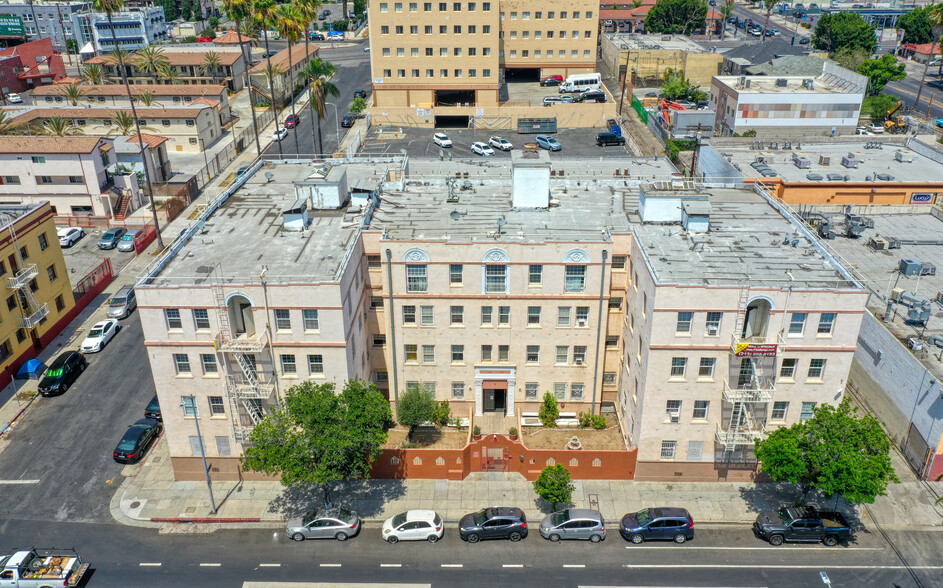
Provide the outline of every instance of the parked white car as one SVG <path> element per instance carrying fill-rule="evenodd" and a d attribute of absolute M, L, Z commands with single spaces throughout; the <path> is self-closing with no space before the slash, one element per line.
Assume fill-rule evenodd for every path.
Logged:
<path fill-rule="evenodd" d="M 287 129 L 283 128 L 276 131 L 273 135 L 273 141 L 279 142 L 287 138 L 289 133 Z"/>
<path fill-rule="evenodd" d="M 97 323 L 92 327 L 87 336 L 83 341 L 81 348 L 83 353 L 87 353 L 100 352 L 121 328 L 117 319 L 107 319 Z"/>
<path fill-rule="evenodd" d="M 472 152 L 478 155 L 485 156 L 494 156 L 495 153 L 491 146 L 485 143 L 481 142 L 474 142 L 471 147 Z"/>
<path fill-rule="evenodd" d="M 382 528 L 382 538 L 392 544 L 399 541 L 418 540 L 425 540 L 434 543 L 444 536 L 444 527 L 442 519 L 434 510 L 411 510 L 391 517 L 384 522 Z"/>
<path fill-rule="evenodd" d="M 446 134 L 442 133 L 435 133 L 433 137 L 433 142 L 440 147 L 447 148 L 451 148 L 453 145 L 451 140 Z"/>
<path fill-rule="evenodd" d="M 65 227 L 57 230 L 57 234 L 61 247 L 71 247 L 85 235 L 84 230 L 77 227 Z"/>
<path fill-rule="evenodd" d="M 500 137 L 494 136 L 489 139 L 489 143 L 493 148 L 498 149 L 504 151 L 510 151 L 513 149 L 513 145 L 509 141 L 505 139 Z"/>
<path fill-rule="evenodd" d="M 6 97 L 7 101 L 12 104 L 16 104 L 23 103 L 22 97 L 17 93 L 9 93 Z"/>
<path fill-rule="evenodd" d="M 875 123 L 870 123 L 866 125 L 866 129 L 870 132 L 876 134 L 884 134 L 884 129 L 883 125 Z"/>

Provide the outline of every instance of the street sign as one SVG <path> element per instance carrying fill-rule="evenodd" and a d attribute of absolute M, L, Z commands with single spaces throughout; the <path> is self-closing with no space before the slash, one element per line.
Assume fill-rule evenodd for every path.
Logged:
<path fill-rule="evenodd" d="M 24 29 L 21 17 L 10 15 L 0 15 L 0 36 L 24 36 Z"/>
<path fill-rule="evenodd" d="M 820 572 L 820 576 L 824 584 L 831 586 L 830 580 L 826 572 Z"/>

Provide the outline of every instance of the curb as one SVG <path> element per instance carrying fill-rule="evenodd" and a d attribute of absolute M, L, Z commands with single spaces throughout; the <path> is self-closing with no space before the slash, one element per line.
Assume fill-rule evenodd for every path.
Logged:
<path fill-rule="evenodd" d="M 20 409 L 16 414 L 0 431 L 0 439 L 11 430 L 21 416 L 22 417 L 26 410 L 30 408 L 32 404 L 40 395 L 38 393 L 30 399 L 25 406 Z M 8 402 L 12 402 L 16 399 L 14 395 Z"/>
<path fill-rule="evenodd" d="M 147 520 L 153 523 L 193 523 L 197 524 L 208 523 L 261 523 L 261 518 L 195 518 L 179 517 L 167 518 L 153 517 Z"/>

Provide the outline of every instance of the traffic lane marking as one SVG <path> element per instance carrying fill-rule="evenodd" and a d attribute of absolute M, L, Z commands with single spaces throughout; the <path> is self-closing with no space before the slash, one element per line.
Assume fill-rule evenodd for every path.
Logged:
<path fill-rule="evenodd" d="M 319 564 L 319 567 L 334 568 L 338 568 L 342 567 L 342 564 L 338 563 L 323 563 Z"/>
<path fill-rule="evenodd" d="M 805 547 L 801 546 L 758 546 L 754 547 L 746 546 L 727 547 L 719 546 L 692 546 L 670 545 L 645 545 L 641 546 L 633 545 L 627 545 L 624 549 L 671 549 L 694 550 L 767 550 L 772 551 L 795 550 L 848 551 L 883 551 L 887 548 L 879 547 L 826 547 L 822 546 L 818 547 L 814 546 Z"/>
<path fill-rule="evenodd" d="M 162 566 L 162 563 L 152 562 L 143 562 L 139 563 L 140 568 L 141 567 L 158 567 Z"/>
<path fill-rule="evenodd" d="M 943 570 L 943 566 L 934 566 L 926 565 L 922 566 L 912 565 L 908 566 L 902 565 L 843 565 L 821 564 L 806 565 L 788 564 L 735 564 L 731 565 L 719 564 L 681 564 L 671 563 L 670 568 L 703 569 L 809 569 L 819 570 L 823 569 L 844 570 Z M 623 564 L 624 568 L 653 568 L 664 569 L 666 564 Z"/>
<path fill-rule="evenodd" d="M 199 566 L 202 567 L 221 567 L 222 563 L 200 563 Z"/>

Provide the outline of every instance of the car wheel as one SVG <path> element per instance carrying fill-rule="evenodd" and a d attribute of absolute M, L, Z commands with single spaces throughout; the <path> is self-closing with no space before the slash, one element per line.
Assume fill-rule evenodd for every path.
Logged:
<path fill-rule="evenodd" d="M 632 535 L 630 539 L 633 544 L 640 544 L 644 542 L 644 538 L 643 535 L 637 533 Z"/>
<path fill-rule="evenodd" d="M 784 541 L 784 537 L 781 535 L 774 535 L 769 538 L 769 543 L 774 546 L 778 546 L 782 545 Z"/>
<path fill-rule="evenodd" d="M 827 536 L 823 539 L 823 544 L 827 546 L 834 546 L 838 544 L 838 539 L 836 536 L 831 535 Z"/>
<path fill-rule="evenodd" d="M 478 535 L 473 533 L 473 534 L 468 535 L 466 539 L 468 543 L 475 543 L 479 542 L 480 538 Z"/>
<path fill-rule="evenodd" d="M 595 534 L 590 536 L 589 540 L 593 543 L 597 543 L 601 541 L 602 537 L 599 535 L 595 535 Z"/>
<path fill-rule="evenodd" d="M 345 541 L 348 539 L 348 535 L 344 532 L 340 532 L 335 535 L 335 539 L 339 541 Z"/>
<path fill-rule="evenodd" d="M 674 536 L 674 542 L 680 544 L 684 543 L 687 539 L 686 535 L 682 533 L 679 533 Z"/>
<path fill-rule="evenodd" d="M 397 536 L 393 535 L 392 535 L 387 538 L 388 543 L 393 544 L 397 543 L 399 540 Z"/>
<path fill-rule="evenodd" d="M 64 394 L 69 389 L 70 385 L 67 383 L 63 383 L 61 387 L 60 388 L 60 394 Z"/>
<path fill-rule="evenodd" d="M 440 538 L 436 535 L 431 535 L 427 537 L 427 540 L 431 543 L 436 543 L 439 539 Z"/>
<path fill-rule="evenodd" d="M 295 542 L 300 542 L 305 540 L 305 536 L 301 533 L 300 532 L 296 532 L 291 536 L 292 540 L 297 541 Z"/>
<path fill-rule="evenodd" d="M 559 542 L 561 538 L 560 537 L 558 534 L 552 534 L 549 536 L 549 540 L 552 542 Z"/>
<path fill-rule="evenodd" d="M 509 540 L 513 542 L 517 542 L 521 540 L 523 538 L 522 537 L 521 533 L 517 532 L 512 532 L 509 536 Z"/>

